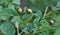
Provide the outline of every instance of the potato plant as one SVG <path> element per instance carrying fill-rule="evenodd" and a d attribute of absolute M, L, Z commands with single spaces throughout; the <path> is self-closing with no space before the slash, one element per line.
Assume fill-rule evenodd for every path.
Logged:
<path fill-rule="evenodd" d="M 60 0 L 0 0 L 0 35 L 60 35 Z"/>

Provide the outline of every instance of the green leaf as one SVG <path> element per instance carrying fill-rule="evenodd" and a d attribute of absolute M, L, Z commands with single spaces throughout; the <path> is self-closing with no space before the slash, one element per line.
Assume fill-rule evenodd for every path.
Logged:
<path fill-rule="evenodd" d="M 0 16 L 1 19 L 7 21 L 8 21 L 8 20 L 10 16 Z"/>
<path fill-rule="evenodd" d="M 9 4 L 8 7 L 12 13 L 13 14 L 15 15 L 13 16 L 18 16 L 18 13 L 16 9 L 15 11 L 15 8 L 13 4 Z"/>
<path fill-rule="evenodd" d="M 28 28 L 24 28 L 23 33 L 24 31 L 27 35 L 29 33 L 28 30 Z"/>
<path fill-rule="evenodd" d="M 20 1 L 22 0 L 12 0 L 12 3 L 19 5 L 21 4 Z"/>
<path fill-rule="evenodd" d="M 38 11 L 34 14 L 36 17 L 33 22 L 34 23 L 38 23 L 39 21 L 40 19 L 41 21 L 42 13 L 40 10 L 36 10 Z"/>
<path fill-rule="evenodd" d="M 22 17 L 22 19 L 23 21 L 32 19 L 33 15 L 34 14 L 24 14 Z"/>
<path fill-rule="evenodd" d="M 58 1 L 56 7 L 59 7 L 60 9 L 60 1 Z"/>
<path fill-rule="evenodd" d="M 37 17 L 40 17 L 41 19 L 42 15 L 42 12 L 39 10 L 38 9 L 34 15 Z"/>
<path fill-rule="evenodd" d="M 18 11 L 14 9 L 10 9 L 14 17 L 15 16 L 19 16 Z"/>
<path fill-rule="evenodd" d="M 54 26 L 56 26 L 56 27 L 60 25 L 60 15 L 56 15 L 58 16 L 55 16 L 54 20 L 55 18 L 55 22 L 56 21 Z"/>
<path fill-rule="evenodd" d="M 2 0 L 4 1 L 0 0 L 0 4 L 6 3 L 8 1 L 6 0 Z"/>
<path fill-rule="evenodd" d="M 0 10 L 0 16 L 18 16 L 19 15 L 17 11 L 14 9 L 5 8 L 5 10 L 4 8 L 1 12 Z M 4 13 L 3 14 L 3 12 L 4 12 Z"/>
<path fill-rule="evenodd" d="M 60 35 L 60 28 L 57 28 L 55 34 L 53 35 Z"/>
<path fill-rule="evenodd" d="M 10 21 L 13 22 L 21 22 L 21 20 L 19 16 L 14 16 L 12 20 Z"/>
<path fill-rule="evenodd" d="M 1 7 L 0 5 L 0 12 L 3 8 L 2 5 Z"/>
<path fill-rule="evenodd" d="M 34 24 L 39 22 L 40 18 L 38 17 L 39 18 L 35 18 L 33 22 Z"/>
<path fill-rule="evenodd" d="M 26 7 L 25 6 L 23 10 L 25 11 L 22 13 L 27 13 L 26 9 L 28 8 Z"/>
<path fill-rule="evenodd" d="M 51 27 L 47 21 L 46 20 L 45 18 L 44 20 L 40 21 L 40 23 L 44 30 L 52 29 L 51 28 Z"/>
<path fill-rule="evenodd" d="M 10 9 L 14 9 L 14 5 L 13 4 L 9 4 L 8 7 Z"/>
<path fill-rule="evenodd" d="M 15 28 L 14 27 L 11 23 L 7 22 L 9 23 L 5 23 L 0 26 L 0 30 L 6 35 L 14 35 L 15 31 Z"/>
<path fill-rule="evenodd" d="M 50 33 L 48 32 L 50 31 L 46 30 L 42 32 L 44 35 L 48 35 Z"/>
<path fill-rule="evenodd" d="M 35 3 L 37 1 L 35 0 L 30 0 L 31 3 Z"/>
<path fill-rule="evenodd" d="M 1 11 L 0 12 L 0 16 L 12 16 L 13 15 L 10 10 L 11 9 L 6 8 Z"/>

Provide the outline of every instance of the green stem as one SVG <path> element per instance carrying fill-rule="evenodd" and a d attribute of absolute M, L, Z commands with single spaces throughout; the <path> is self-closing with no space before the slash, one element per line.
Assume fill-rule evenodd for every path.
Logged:
<path fill-rule="evenodd" d="M 19 29 L 17 27 L 17 35 L 19 35 Z"/>
<path fill-rule="evenodd" d="M 50 12 L 46 14 L 46 16 L 50 15 L 52 12 L 50 10 Z"/>
<path fill-rule="evenodd" d="M 46 14 L 46 16 L 50 15 L 52 12 L 51 10 L 50 12 Z M 56 11 L 60 9 L 60 8 L 55 9 L 57 10 L 53 10 Z"/>
<path fill-rule="evenodd" d="M 48 9 L 48 5 L 45 10 L 45 12 L 42 19 L 44 19 L 46 15 Z"/>

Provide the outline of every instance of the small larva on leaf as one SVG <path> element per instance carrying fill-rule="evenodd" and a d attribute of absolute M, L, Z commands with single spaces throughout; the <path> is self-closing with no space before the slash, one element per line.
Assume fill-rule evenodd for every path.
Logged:
<path fill-rule="evenodd" d="M 18 11 L 21 15 L 22 12 L 22 8 L 19 8 Z"/>
<path fill-rule="evenodd" d="M 32 11 L 30 8 L 28 9 L 27 10 L 28 13 L 32 13 Z"/>
<path fill-rule="evenodd" d="M 50 20 L 50 25 L 53 25 L 54 23 L 54 21 L 52 20 Z"/>

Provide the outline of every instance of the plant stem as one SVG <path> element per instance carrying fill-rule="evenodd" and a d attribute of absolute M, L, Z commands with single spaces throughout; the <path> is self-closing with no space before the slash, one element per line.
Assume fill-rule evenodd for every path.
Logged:
<path fill-rule="evenodd" d="M 51 10 L 50 12 L 46 14 L 46 16 L 50 15 L 52 12 Z M 57 10 L 52 10 L 55 11 L 56 11 L 60 9 L 60 8 L 55 9 Z"/>
<path fill-rule="evenodd" d="M 17 35 L 19 35 L 19 29 L 17 27 Z"/>
<path fill-rule="evenodd" d="M 17 35 L 19 35 L 19 23 L 17 22 L 16 21 L 15 25 L 17 29 Z"/>
<path fill-rule="evenodd" d="M 52 12 L 50 10 L 50 12 L 46 14 L 46 16 L 50 15 Z"/>
<path fill-rule="evenodd" d="M 44 19 L 46 15 L 48 9 L 48 5 L 45 10 L 45 12 L 42 19 Z"/>

